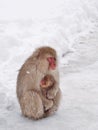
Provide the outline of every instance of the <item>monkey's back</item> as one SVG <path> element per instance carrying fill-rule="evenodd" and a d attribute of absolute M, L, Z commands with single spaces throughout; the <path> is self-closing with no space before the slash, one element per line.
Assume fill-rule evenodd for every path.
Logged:
<path fill-rule="evenodd" d="M 20 99 L 23 95 L 24 93 L 30 90 L 35 88 L 36 80 L 36 76 L 37 78 L 36 73 L 37 75 L 36 70 L 36 66 L 35 61 L 32 56 L 32 60 L 31 57 L 27 59 L 25 63 L 24 63 L 19 71 L 19 73 L 17 77 L 17 84 L 16 91 L 18 99 L 20 100 Z"/>

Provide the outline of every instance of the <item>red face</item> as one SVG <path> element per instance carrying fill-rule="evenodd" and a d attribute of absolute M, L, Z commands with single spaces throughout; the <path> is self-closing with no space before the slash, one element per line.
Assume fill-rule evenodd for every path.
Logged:
<path fill-rule="evenodd" d="M 41 85 L 46 85 L 46 84 L 45 80 L 41 80 Z"/>
<path fill-rule="evenodd" d="M 49 63 L 49 69 L 50 69 L 54 70 L 56 67 L 56 59 L 53 57 L 48 57 L 47 59 Z"/>

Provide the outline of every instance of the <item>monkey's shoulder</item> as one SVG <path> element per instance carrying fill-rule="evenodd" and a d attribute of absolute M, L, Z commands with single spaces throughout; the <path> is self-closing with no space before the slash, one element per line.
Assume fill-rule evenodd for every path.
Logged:
<path fill-rule="evenodd" d="M 30 63 L 26 62 L 21 66 L 21 67 L 18 74 L 18 77 L 23 77 L 27 75 L 34 75 L 36 72 L 36 64 L 31 62 L 32 63 L 28 62 Z"/>

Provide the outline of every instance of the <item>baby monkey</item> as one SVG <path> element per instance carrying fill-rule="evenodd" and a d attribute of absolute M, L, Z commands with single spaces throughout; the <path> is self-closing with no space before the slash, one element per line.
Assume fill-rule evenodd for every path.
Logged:
<path fill-rule="evenodd" d="M 40 85 L 41 90 L 42 94 L 42 97 L 44 109 L 44 112 L 47 112 L 49 109 L 50 108 L 52 107 L 54 102 L 52 98 L 52 100 L 48 99 L 48 95 L 47 97 L 49 90 L 50 90 L 54 87 L 55 81 L 52 75 L 48 75 L 48 74 L 41 80 Z M 47 106 L 47 107 L 46 108 L 46 106 Z M 48 108 L 48 109 L 47 110 L 47 108 Z M 45 115 L 46 115 L 46 114 L 45 113 Z"/>
<path fill-rule="evenodd" d="M 52 89 L 55 83 L 55 81 L 52 75 L 46 75 L 41 81 L 40 85 L 42 93 L 43 96 L 48 99 L 47 95 L 48 91 L 49 89 L 50 91 L 51 87 Z"/>

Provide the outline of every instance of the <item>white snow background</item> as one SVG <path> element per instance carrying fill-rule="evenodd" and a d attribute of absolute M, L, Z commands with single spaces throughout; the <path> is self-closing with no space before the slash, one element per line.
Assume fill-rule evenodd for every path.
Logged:
<path fill-rule="evenodd" d="M 98 130 L 98 1 L 96 0 L 35 0 L 0 0 L 0 73 L 0 130 L 61 130 Z M 16 96 L 16 80 L 19 69 L 24 62 L 27 57 L 38 47 L 42 46 L 47 45 L 54 47 L 57 51 L 59 58 L 60 81 L 60 85 L 62 92 L 62 99 L 59 111 L 54 115 L 48 118 L 36 121 L 31 120 L 23 117 L 21 114 L 18 102 Z"/>

